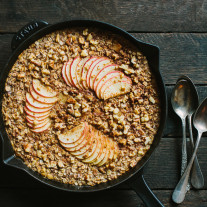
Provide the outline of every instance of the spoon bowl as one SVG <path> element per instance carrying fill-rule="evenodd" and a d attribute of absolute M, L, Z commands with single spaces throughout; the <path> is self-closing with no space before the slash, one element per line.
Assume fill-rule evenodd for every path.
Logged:
<path fill-rule="evenodd" d="M 187 115 L 192 114 L 193 114 L 198 106 L 198 95 L 194 87 L 194 86 L 188 77 L 184 76 L 180 77 L 182 78 L 179 78 L 174 89 L 172 94 L 171 99 L 172 106 L 174 110 L 177 114 L 182 119 L 186 118 Z"/>
<path fill-rule="evenodd" d="M 207 131 L 207 97 L 202 103 L 198 109 L 197 110 L 194 117 L 193 121 L 194 127 L 199 131 L 197 132 L 202 133 L 206 131 Z"/>

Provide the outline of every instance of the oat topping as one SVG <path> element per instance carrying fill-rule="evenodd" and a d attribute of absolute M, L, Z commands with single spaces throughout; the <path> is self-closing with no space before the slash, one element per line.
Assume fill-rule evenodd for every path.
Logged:
<path fill-rule="evenodd" d="M 2 108 L 6 129 L 12 145 L 17 156 L 21 158 L 28 167 L 39 173 L 47 179 L 53 179 L 63 183 L 75 185 L 94 185 L 115 179 L 135 166 L 142 158 L 149 149 L 152 143 L 159 126 L 160 116 L 160 105 L 156 83 L 154 79 L 145 56 L 136 48 L 124 39 L 114 34 L 92 28 L 73 28 L 54 32 L 43 37 L 34 43 L 27 49 L 22 52 L 13 66 L 7 78 Z M 111 61 L 115 66 L 106 70 L 117 70 L 124 74 L 122 78 L 126 76 L 133 82 L 128 93 L 124 85 L 118 89 L 124 92 L 117 96 L 105 100 L 98 98 L 96 92 L 87 87 L 87 78 L 85 72 L 78 81 L 81 85 L 82 89 L 72 86 L 65 81 L 62 75 L 62 69 L 65 63 L 80 56 L 80 59 L 95 57 L 105 57 Z M 99 166 L 83 162 L 62 146 L 58 138 L 62 134 L 66 133 L 86 121 L 95 131 L 100 132 L 101 136 L 110 138 L 117 145 L 119 153 L 117 157 L 111 159 L 111 161 Z M 33 80 L 37 80 L 43 85 L 48 88 L 47 98 L 38 96 L 38 88 L 36 94 L 32 92 L 31 87 Z M 42 104 L 35 103 L 35 107 L 41 107 L 41 113 L 35 111 L 35 115 L 31 113 L 33 103 L 29 102 L 28 107 L 29 119 L 27 114 L 24 109 L 27 102 L 26 96 L 30 98 L 29 101 L 34 100 L 29 96 L 33 94 Z M 36 130 L 44 116 L 50 120 L 50 126 L 46 130 L 35 134 L 34 129 Z M 110 157 L 109 150 L 102 150 L 100 147 L 100 154 L 101 158 Z M 45 101 L 49 102 L 46 108 L 49 108 L 49 115 L 44 109 Z M 50 97 L 53 92 L 58 93 L 53 97 L 55 101 Z M 73 81 L 71 77 L 67 77 L 68 83 Z M 90 86 L 95 89 L 95 85 Z M 32 125 L 28 124 L 32 121 Z M 92 76 L 93 80 L 96 78 Z"/>

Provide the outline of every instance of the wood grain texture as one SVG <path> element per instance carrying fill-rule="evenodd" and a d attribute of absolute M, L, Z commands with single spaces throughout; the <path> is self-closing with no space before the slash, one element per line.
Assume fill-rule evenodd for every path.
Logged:
<path fill-rule="evenodd" d="M 158 34 L 154 34 L 132 33 L 136 38 L 146 42 L 154 44 L 160 47 L 160 69 L 166 84 L 175 84 L 177 78 L 181 75 L 187 75 L 197 84 L 207 84 L 207 34 L 172 34 L 168 33 L 166 34 L 162 33 Z M 8 58 L 11 53 L 10 45 L 13 35 L 9 34 L 0 35 L 0 71 L 1 71 Z"/>
<path fill-rule="evenodd" d="M 134 191 L 130 190 L 110 190 L 102 192 L 86 194 L 76 194 L 72 193 L 64 192 L 56 190 L 40 189 L 0 189 L 0 202 L 1 206 L 9 207 L 18 206 L 25 207 L 29 206 L 30 207 L 55 206 L 66 205 L 80 207 L 84 206 L 97 207 L 143 207 L 145 206 L 141 200 Z M 185 200 L 179 207 L 207 207 L 207 190 L 201 190 L 199 191 L 191 191 L 187 193 Z M 155 190 L 153 191 L 166 207 L 176 207 L 177 205 L 172 202 L 171 198 L 172 190 Z M 80 195 L 82 196 L 80 200 Z"/>
<path fill-rule="evenodd" d="M 180 175 L 181 151 L 182 138 L 162 138 L 161 142 L 157 149 L 154 153 L 147 166 L 145 170 L 144 176 L 147 182 L 152 189 L 173 189 L 176 185 L 179 179 Z M 31 187 L 36 188 L 41 188 L 46 187 L 24 172 L 20 170 L 10 167 L 3 165 L 1 160 L 0 163 L 0 187 L 22 187 L 27 188 Z M 198 159 L 205 178 L 207 178 L 207 155 L 206 157 L 207 151 L 207 138 L 202 138 L 198 153 Z M 130 189 L 126 183 L 120 187 L 123 189 Z M 190 157 L 190 144 L 188 141 L 188 152 Z M 204 189 L 207 189 L 207 179 L 205 183 Z"/>
<path fill-rule="evenodd" d="M 72 19 L 78 19 L 82 18 L 89 19 L 94 19 L 108 22 L 129 31 L 148 32 L 207 32 L 207 4 L 205 0 L 191 0 L 159 1 L 132 0 L 130 1 L 118 0 L 86 0 L 88 1 L 80 0 L 48 0 L 40 1 L 42 0 L 30 1 L 22 0 L 21 2 L 13 0 L 0 0 L 0 32 L 17 32 L 19 28 L 23 26 L 32 20 L 40 18 L 51 23 Z"/>

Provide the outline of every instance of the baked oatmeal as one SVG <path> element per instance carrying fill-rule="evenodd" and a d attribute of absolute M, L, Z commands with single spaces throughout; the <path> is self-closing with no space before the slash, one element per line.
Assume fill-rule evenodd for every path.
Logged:
<path fill-rule="evenodd" d="M 53 32 L 45 36 L 34 43 L 20 54 L 9 74 L 6 82 L 2 108 L 6 129 L 16 155 L 22 159 L 26 165 L 46 178 L 73 185 L 94 185 L 115 179 L 135 166 L 142 158 L 149 149 L 159 126 L 160 118 L 160 104 L 156 84 L 145 56 L 125 40 L 114 34 L 92 28 L 75 28 Z M 90 66 L 95 61 L 100 62 L 100 66 L 90 72 Z M 86 156 L 81 156 L 81 149 L 88 150 Z M 104 73 L 100 73 L 104 67 Z M 89 67 L 84 66 L 88 63 Z M 106 83 L 105 79 L 110 81 Z"/>

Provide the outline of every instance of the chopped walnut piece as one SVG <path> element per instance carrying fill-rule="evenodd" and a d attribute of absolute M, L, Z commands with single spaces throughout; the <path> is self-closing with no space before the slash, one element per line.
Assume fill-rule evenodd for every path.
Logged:
<path fill-rule="evenodd" d="M 118 67 L 125 70 L 123 71 L 127 74 L 131 74 L 136 72 L 134 70 L 129 68 L 128 65 L 123 64 L 120 66 Z"/>
<path fill-rule="evenodd" d="M 122 47 L 121 44 L 117 43 L 118 44 L 114 44 L 112 47 L 112 49 L 116 51 L 117 52 L 119 52 L 120 51 Z"/>
<path fill-rule="evenodd" d="M 64 166 L 63 162 L 60 160 L 58 162 L 58 166 L 61 168 L 65 167 Z"/>
<path fill-rule="evenodd" d="M 85 39 L 83 37 L 79 37 L 79 42 L 80 44 L 84 44 L 85 43 Z"/>
<path fill-rule="evenodd" d="M 134 64 L 136 64 L 137 59 L 136 58 L 134 55 L 131 59 L 131 62 Z"/>
<path fill-rule="evenodd" d="M 87 41 L 93 40 L 91 39 L 93 38 L 91 34 L 88 34 L 87 39 Z"/>
<path fill-rule="evenodd" d="M 49 73 L 51 72 L 47 69 L 42 69 L 42 74 L 47 75 L 51 74 Z"/>
<path fill-rule="evenodd" d="M 84 29 L 86 30 L 83 30 L 83 34 L 84 36 L 88 35 L 88 29 Z"/>
<path fill-rule="evenodd" d="M 85 48 L 83 51 L 82 49 L 81 56 L 84 57 L 88 56 L 88 52 Z"/>
<path fill-rule="evenodd" d="M 122 139 L 118 141 L 120 142 L 118 143 L 125 145 L 126 145 L 127 140 L 126 139 Z"/>
<path fill-rule="evenodd" d="M 151 96 L 150 95 L 149 100 L 150 102 L 154 104 L 155 103 L 155 99 Z"/>
<path fill-rule="evenodd" d="M 24 147 L 25 152 L 30 152 L 33 145 L 29 143 L 27 144 L 25 144 Z"/>

